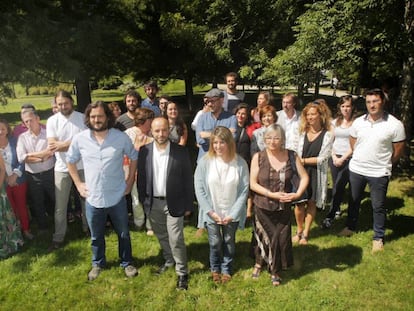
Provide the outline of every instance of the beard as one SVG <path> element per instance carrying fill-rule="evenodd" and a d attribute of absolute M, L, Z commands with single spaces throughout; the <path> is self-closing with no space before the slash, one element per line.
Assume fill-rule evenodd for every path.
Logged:
<path fill-rule="evenodd" d="M 95 124 L 95 125 L 96 126 L 90 125 L 90 129 L 96 132 L 100 132 L 105 131 L 109 128 L 108 127 L 107 123 L 99 123 Z M 100 125 L 102 126 L 99 126 Z"/>

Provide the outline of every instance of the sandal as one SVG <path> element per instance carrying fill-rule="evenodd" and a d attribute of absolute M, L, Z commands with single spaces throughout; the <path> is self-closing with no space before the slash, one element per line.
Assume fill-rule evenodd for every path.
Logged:
<path fill-rule="evenodd" d="M 303 235 L 302 236 L 299 242 L 300 245 L 307 245 L 308 243 L 308 237 Z"/>
<path fill-rule="evenodd" d="M 257 264 L 255 264 L 253 270 L 251 277 L 254 279 L 258 279 L 260 275 L 261 271 L 261 266 Z"/>
<path fill-rule="evenodd" d="M 297 232 L 295 236 L 292 237 L 292 242 L 294 243 L 298 243 L 303 237 L 303 232 Z"/>
<path fill-rule="evenodd" d="M 213 272 L 211 273 L 213 281 L 213 282 L 217 284 L 221 282 L 221 274 L 217 272 Z"/>
<path fill-rule="evenodd" d="M 282 281 L 282 280 L 279 276 L 273 275 L 271 277 L 271 281 L 273 286 L 277 286 L 281 285 Z"/>

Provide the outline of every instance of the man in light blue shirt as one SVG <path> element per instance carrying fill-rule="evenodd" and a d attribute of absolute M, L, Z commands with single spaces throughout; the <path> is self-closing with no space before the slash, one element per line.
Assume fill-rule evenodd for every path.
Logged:
<path fill-rule="evenodd" d="M 121 258 L 121 265 L 124 269 L 127 277 L 137 276 L 138 271 L 132 264 L 132 251 L 128 223 L 128 214 L 124 195 L 130 192 L 134 181 L 138 155 L 129 138 L 126 134 L 114 128 L 114 119 L 108 106 L 101 101 L 88 105 L 85 112 L 85 122 L 88 128 L 74 137 L 67 153 L 66 158 L 69 172 L 79 192 L 86 200 L 86 215 L 91 235 L 92 257 L 92 268 L 88 274 L 88 279 L 91 281 L 97 278 L 101 270 L 106 265 L 105 248 L 105 226 L 108 214 L 118 236 L 119 254 Z M 76 163 L 81 160 L 84 162 L 85 182 L 82 182 L 76 168 Z M 123 168 L 123 159 L 125 155 L 130 159 L 129 174 L 126 178 Z"/>
<path fill-rule="evenodd" d="M 223 126 L 229 128 L 234 137 L 237 127 L 237 120 L 234 114 L 223 110 L 223 106 L 224 94 L 220 89 L 214 88 L 205 94 L 206 103 L 210 108 L 212 110 L 201 115 L 197 123 L 196 130 L 196 139 L 199 149 L 198 157 L 197 161 L 208 151 L 209 147 L 210 137 L 213 130 L 218 126 Z"/>

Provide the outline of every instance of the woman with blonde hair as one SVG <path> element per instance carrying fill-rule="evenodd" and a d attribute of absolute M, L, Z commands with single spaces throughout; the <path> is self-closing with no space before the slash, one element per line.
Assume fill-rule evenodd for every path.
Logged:
<path fill-rule="evenodd" d="M 218 126 L 213 131 L 210 140 L 209 152 L 199 160 L 195 173 L 195 190 L 200 209 L 199 222 L 198 228 L 207 227 L 210 250 L 209 258 L 212 278 L 215 283 L 225 283 L 231 280 L 233 260 L 235 253 L 235 235 L 238 227 L 243 228 L 246 216 L 246 205 L 249 188 L 249 172 L 248 167 L 244 159 L 236 153 L 236 145 L 231 131 L 227 127 Z"/>
<path fill-rule="evenodd" d="M 250 185 L 251 189 L 254 193 L 254 236 L 257 242 L 254 250 L 255 254 L 255 264 L 252 275 L 254 279 L 258 278 L 263 266 L 267 264 L 273 287 L 281 284 L 280 271 L 286 269 L 293 264 L 293 256 L 291 236 L 291 208 L 292 202 L 299 199 L 305 190 L 308 183 L 308 176 L 298 157 L 294 151 L 285 149 L 286 137 L 283 129 L 280 125 L 274 124 L 265 129 L 264 139 L 266 147 L 263 151 L 256 153 L 253 157 L 251 166 Z M 299 180 L 298 188 L 294 189 L 292 182 L 295 178 Z"/>
<path fill-rule="evenodd" d="M 331 154 L 333 136 L 331 132 L 331 113 L 324 99 L 318 99 L 307 104 L 303 110 L 301 116 L 299 129 L 300 135 L 298 144 L 297 153 L 301 159 L 302 164 L 305 168 L 309 176 L 309 183 L 306 191 L 306 195 L 301 201 L 296 204 L 295 211 L 295 215 L 297 226 L 297 233 L 292 239 L 293 243 L 298 243 L 305 246 L 308 242 L 310 229 L 316 214 L 317 207 L 324 210 L 327 192 L 328 160 Z"/>

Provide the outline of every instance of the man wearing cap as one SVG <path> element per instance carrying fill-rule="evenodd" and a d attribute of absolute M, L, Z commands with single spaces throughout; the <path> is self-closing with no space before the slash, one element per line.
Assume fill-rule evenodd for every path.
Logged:
<path fill-rule="evenodd" d="M 208 151 L 209 147 L 209 139 L 214 128 L 218 126 L 223 126 L 229 128 L 233 135 L 236 131 L 237 127 L 237 120 L 235 116 L 231 113 L 223 110 L 224 93 L 220 89 L 214 88 L 205 94 L 205 102 L 210 108 L 212 110 L 201 115 L 197 123 L 196 130 L 196 140 L 199 147 L 199 151 L 198 158 L 199 159 Z"/>

